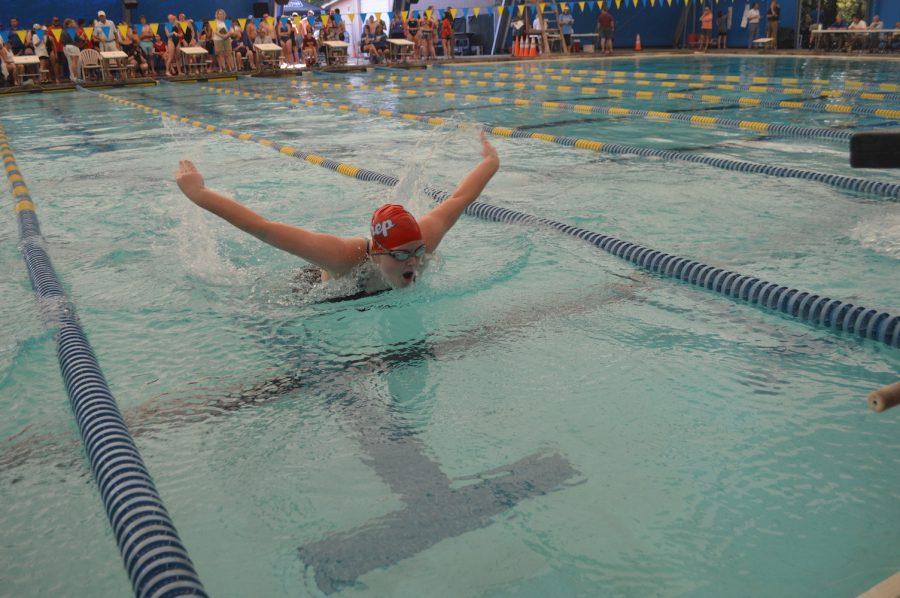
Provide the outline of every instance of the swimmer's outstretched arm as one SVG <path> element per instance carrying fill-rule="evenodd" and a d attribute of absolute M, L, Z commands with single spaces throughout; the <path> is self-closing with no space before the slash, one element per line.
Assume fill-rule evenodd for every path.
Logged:
<path fill-rule="evenodd" d="M 180 189 L 192 202 L 229 222 L 236 227 L 273 246 L 298 256 L 322 268 L 336 276 L 346 273 L 366 259 L 366 241 L 362 238 L 348 238 L 314 232 L 298 227 L 268 220 L 232 199 L 216 191 L 206 188 L 202 176 L 191 161 L 182 160 L 176 175 L 176 181 Z"/>
<path fill-rule="evenodd" d="M 487 140 L 483 130 L 480 136 L 483 160 L 467 175 L 454 191 L 451 196 L 433 209 L 418 221 L 428 252 L 433 252 L 439 244 L 445 234 L 451 229 L 467 206 L 477 198 L 499 168 L 499 158 L 495 149 Z"/>

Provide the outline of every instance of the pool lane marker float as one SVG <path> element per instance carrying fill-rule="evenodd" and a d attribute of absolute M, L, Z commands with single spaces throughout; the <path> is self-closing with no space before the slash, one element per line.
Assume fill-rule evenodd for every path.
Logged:
<path fill-rule="evenodd" d="M 561 71 L 545 70 L 514 73 L 457 69 L 449 70 L 436 68 L 444 65 L 435 65 L 432 71 L 443 72 L 447 76 L 458 76 L 462 75 L 475 78 L 488 79 L 492 81 L 501 80 L 559 81 L 586 82 L 609 85 L 625 85 L 666 89 L 679 88 L 707 89 L 719 91 L 746 92 L 760 94 L 797 96 L 804 95 L 833 98 L 841 98 L 850 101 L 861 101 L 896 102 L 900 98 L 899 94 L 862 92 L 824 89 L 820 87 L 782 87 L 763 85 L 750 85 L 704 82 L 696 80 L 680 80 L 632 79 L 605 75 L 601 76 L 587 76 L 555 74 Z"/>
<path fill-rule="evenodd" d="M 854 80 L 846 80 L 840 83 L 826 79 L 787 78 L 765 77 L 745 77 L 729 75 L 715 75 L 695 73 L 675 73 L 632 71 L 612 71 L 600 69 L 573 69 L 565 68 L 558 71 L 562 74 L 577 73 L 604 76 L 627 77 L 637 79 L 655 79 L 684 81 L 695 80 L 710 82 L 719 81 L 731 83 L 772 84 L 776 85 L 797 86 L 805 84 L 830 88 L 856 90 L 873 90 L 887 92 L 900 92 L 900 85 L 889 83 L 871 83 Z M 453 69 L 459 69 L 468 68 L 466 64 L 457 65 L 441 65 L 442 68 Z M 520 72 L 526 69 L 518 65 L 512 68 Z M 551 68 L 543 68 L 543 72 L 557 72 Z"/>
<path fill-rule="evenodd" d="M 92 348 L 46 252 L 33 200 L 14 159 L 4 128 L 0 124 L 0 154 L 12 194 L 20 232 L 20 246 L 34 291 L 40 304 L 54 307 L 49 311 L 59 329 L 57 336 L 57 355 L 63 379 L 93 473 L 135 594 L 141 598 L 188 595 L 207 596 L 184 546 L 181 541 L 108 386 Z"/>
<path fill-rule="evenodd" d="M 676 91 L 662 92 L 611 88 L 601 84 L 602 91 L 614 97 L 644 100 L 675 99 L 714 104 L 725 103 L 736 103 L 743 107 L 762 107 L 803 111 L 862 115 L 894 120 L 900 119 L 900 110 L 894 109 L 833 103 L 813 100 L 772 100 L 732 95 L 700 94 Z M 553 90 L 552 86 L 541 84 L 533 84 L 525 88 L 537 90 Z M 448 71 L 455 77 L 466 77 L 466 72 Z M 569 86 L 558 86 L 555 90 L 559 91 Z M 580 78 L 568 78 L 577 83 Z"/>
<path fill-rule="evenodd" d="M 853 134 L 852 130 L 777 124 L 757 121 L 696 115 L 676 112 L 630 109 L 622 107 L 552 101 L 531 100 L 524 98 L 508 98 L 492 96 L 478 96 L 401 87 L 369 86 L 362 84 L 334 83 L 326 81 L 304 81 L 294 86 L 310 86 L 328 89 L 361 90 L 371 90 L 409 96 L 430 97 L 439 96 L 445 99 L 462 99 L 483 101 L 512 108 L 537 107 L 554 110 L 562 110 L 582 114 L 601 114 L 616 117 L 659 122 L 676 121 L 703 128 L 723 128 L 785 136 L 826 139 L 836 141 L 849 141 Z M 423 81 L 451 86 L 464 86 L 473 85 L 479 87 L 492 86 L 487 82 L 416 76 L 377 76 L 376 78 L 396 82 L 414 82 Z M 572 88 L 560 85 L 555 91 L 595 93 L 595 88 Z M 511 84 L 509 89 L 524 90 L 528 87 L 523 84 Z"/>
<path fill-rule="evenodd" d="M 882 412 L 900 404 L 900 381 L 883 387 L 869 394 L 867 400 L 869 407 L 876 412 Z"/>
<path fill-rule="evenodd" d="M 614 143 L 608 143 L 597 140 L 561 136 L 510 127 L 483 125 L 478 123 L 460 122 L 440 117 L 410 113 L 401 113 L 355 105 L 334 103 L 326 100 L 305 100 L 274 94 L 265 94 L 243 90 L 239 88 L 202 86 L 200 88 L 220 94 L 248 97 L 288 103 L 292 105 L 313 108 L 328 108 L 374 116 L 420 122 L 433 126 L 452 125 L 459 129 L 479 129 L 488 134 L 501 137 L 531 139 L 556 144 L 561 146 L 617 155 L 634 155 L 695 163 L 727 170 L 786 178 L 794 178 L 819 182 L 841 189 L 884 197 L 892 201 L 900 201 L 900 184 L 869 180 L 852 177 L 779 166 L 734 160 L 672 150 L 665 150 Z"/>
<path fill-rule="evenodd" d="M 645 270 L 710 290 L 719 294 L 777 311 L 801 321 L 852 334 L 900 348 L 900 317 L 887 313 L 761 279 L 666 253 L 641 245 L 553 220 L 475 201 L 466 208 L 465 214 L 493 222 L 546 226 L 575 237 Z M 326 168 L 357 180 L 375 182 L 392 187 L 400 183 L 397 177 L 338 162 L 257 136 L 223 128 L 101 92 L 99 96 L 111 102 L 141 110 L 149 114 L 190 125 L 200 130 L 219 133 L 237 139 L 263 145 L 282 154 Z M 446 191 L 425 187 L 424 193 L 440 204 L 451 195 Z"/>

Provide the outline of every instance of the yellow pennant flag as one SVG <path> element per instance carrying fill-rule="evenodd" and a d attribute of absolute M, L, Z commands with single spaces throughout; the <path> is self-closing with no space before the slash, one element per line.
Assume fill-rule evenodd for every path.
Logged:
<path fill-rule="evenodd" d="M 505 8 L 503 5 L 499 5 L 494 7 L 496 13 L 498 17 L 502 15 Z"/>
<path fill-rule="evenodd" d="M 346 16 L 348 17 L 352 25 L 354 22 L 356 14 L 354 13 L 348 13 Z"/>
<path fill-rule="evenodd" d="M 293 18 L 293 24 L 297 27 L 299 28 L 301 25 L 301 18 L 298 16 Z"/>
<path fill-rule="evenodd" d="M 85 36 L 87 39 L 91 39 L 93 31 L 93 27 L 84 27 L 83 29 Z"/>
<path fill-rule="evenodd" d="M 426 19 L 430 19 L 431 18 L 432 10 L 430 9 L 426 9 L 425 12 Z M 380 17 L 377 18 L 380 20 Z"/>
<path fill-rule="evenodd" d="M 242 30 L 245 29 L 246 21 L 248 19 L 244 18 L 241 18 L 237 19 L 239 26 Z"/>
<path fill-rule="evenodd" d="M 525 9 L 525 6 L 520 4 L 517 8 L 518 8 L 518 12 L 519 16 L 522 16 Z"/>
<path fill-rule="evenodd" d="M 151 23 L 150 26 L 151 30 L 154 35 L 157 35 L 159 24 L 160 23 Z"/>
<path fill-rule="evenodd" d="M 539 9 L 541 13 L 543 13 L 546 5 L 546 3 L 539 3 Z"/>
<path fill-rule="evenodd" d="M 481 8 L 477 6 L 472 8 L 473 13 L 475 17 L 479 16 L 480 10 Z"/>
<path fill-rule="evenodd" d="M 270 17 L 272 16 L 268 17 L 265 20 L 266 23 L 271 26 L 274 22 L 274 17 Z"/>
<path fill-rule="evenodd" d="M 673 6 L 672 5 L 672 1 L 674 0 L 667 0 L 669 7 Z"/>
<path fill-rule="evenodd" d="M 190 24 L 186 21 L 179 21 L 179 25 L 184 33 L 187 33 Z"/>
<path fill-rule="evenodd" d="M 26 42 L 27 32 L 26 30 L 16 30 L 15 32 L 16 34 L 24 45 Z"/>
<path fill-rule="evenodd" d="M 636 7 L 637 7 L 638 3 L 638 0 L 633 0 L 633 6 Z"/>
<path fill-rule="evenodd" d="M 214 31 L 216 28 L 216 21 L 214 20 L 210 20 L 207 22 L 210 28 L 210 29 Z"/>
<path fill-rule="evenodd" d="M 586 3 L 584 2 L 578 2 L 578 5 L 582 13 L 583 11 L 584 13 Z"/>
<path fill-rule="evenodd" d="M 126 38 L 128 35 L 128 29 L 129 29 L 128 25 L 124 24 L 121 24 L 118 26 L 118 30 L 122 38 Z"/>
<path fill-rule="evenodd" d="M 622 6 L 621 5 L 622 0 L 615 0 L 617 10 L 618 9 Z"/>
<path fill-rule="evenodd" d="M 381 21 L 382 19 L 382 12 L 375 12 L 376 21 Z"/>
<path fill-rule="evenodd" d="M 62 28 L 51 28 L 51 32 L 53 36 L 56 41 L 60 41 L 60 37 L 62 32 Z"/>
<path fill-rule="evenodd" d="M 327 27 L 329 22 L 329 15 L 327 15 L 323 13 L 321 16 L 322 21 L 324 26 Z"/>
<path fill-rule="evenodd" d="M 455 20 L 457 18 L 458 10 L 459 9 L 453 8 L 448 9 L 450 10 L 451 14 Z"/>
<path fill-rule="evenodd" d="M 401 13 L 402 19 L 405 23 L 408 19 L 408 16 L 409 12 L 407 11 L 402 11 Z"/>

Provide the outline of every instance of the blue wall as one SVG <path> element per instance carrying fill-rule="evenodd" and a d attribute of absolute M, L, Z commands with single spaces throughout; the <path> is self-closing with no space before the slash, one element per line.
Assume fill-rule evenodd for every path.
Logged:
<path fill-rule="evenodd" d="M 871 20 L 871 16 L 878 15 L 884 23 L 884 28 L 893 28 L 894 24 L 900 21 L 900 1 L 896 0 L 874 0 L 869 20 Z"/>
<path fill-rule="evenodd" d="M 53 16 L 94 19 L 98 10 L 104 10 L 111 19 L 117 22 L 122 18 L 122 6 L 120 0 L 0 0 L 0 22 L 4 28 L 8 26 L 9 17 L 17 17 L 23 28 L 31 26 L 35 21 L 46 22 Z M 231 18 L 248 17 L 252 12 L 253 0 L 139 0 L 139 8 L 132 11 L 133 20 L 137 21 L 138 16 L 145 14 L 150 22 L 162 22 L 168 13 L 184 11 L 190 19 L 208 19 L 213 17 L 216 9 L 223 7 Z"/>

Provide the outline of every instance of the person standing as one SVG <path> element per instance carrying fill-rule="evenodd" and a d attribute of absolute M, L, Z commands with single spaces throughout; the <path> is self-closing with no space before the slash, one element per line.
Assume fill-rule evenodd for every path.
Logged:
<path fill-rule="evenodd" d="M 567 4 L 562 4 L 562 11 L 559 15 L 558 22 L 567 47 L 571 52 L 572 36 L 574 33 L 574 18 L 570 12 Z"/>
<path fill-rule="evenodd" d="M 717 48 L 720 49 L 727 47 L 728 19 L 727 15 L 722 11 L 718 11 L 717 18 Z"/>
<path fill-rule="evenodd" d="M 772 49 L 777 48 L 778 40 L 778 32 L 780 16 L 780 7 L 777 2 L 777 0 L 772 0 L 767 13 L 767 37 L 772 38 L 771 45 Z"/>
<path fill-rule="evenodd" d="M 700 52 L 707 52 L 711 41 L 712 33 L 713 14 L 710 6 L 705 6 L 700 19 L 701 25 L 701 35 Z"/>
<path fill-rule="evenodd" d="M 751 48 L 753 42 L 756 38 L 758 31 L 760 16 L 759 7 L 758 3 L 754 3 L 749 10 L 746 16 L 747 17 L 748 37 L 748 43 L 747 47 Z"/>
<path fill-rule="evenodd" d="M 115 23 L 107 18 L 106 13 L 102 10 L 97 13 L 97 20 L 94 21 L 93 28 L 93 38 L 97 44 L 97 49 L 102 52 L 107 52 L 119 50 L 119 46 L 117 42 L 118 34 Z"/>
<path fill-rule="evenodd" d="M 605 54 L 612 55 L 613 51 L 613 36 L 615 28 L 615 20 L 604 4 L 597 21 L 597 28 L 601 47 L 601 51 Z"/>

